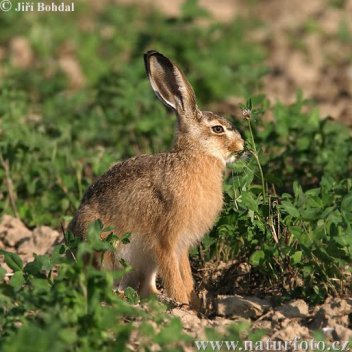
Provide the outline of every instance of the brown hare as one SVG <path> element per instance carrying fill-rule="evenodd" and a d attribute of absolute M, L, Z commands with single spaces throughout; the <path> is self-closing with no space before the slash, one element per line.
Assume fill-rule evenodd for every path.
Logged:
<path fill-rule="evenodd" d="M 189 248 L 202 239 L 203 235 L 211 229 L 223 205 L 222 184 L 226 161 L 243 150 L 244 142 L 240 135 L 227 120 L 211 112 L 200 111 L 196 103 L 195 95 L 191 86 L 180 69 L 166 57 L 155 51 L 148 51 L 144 56 L 146 70 L 152 87 L 158 98 L 167 106 L 173 109 L 177 116 L 177 129 L 173 148 L 168 152 L 152 155 L 141 155 L 116 164 L 100 177 L 90 186 L 84 196 L 80 206 L 68 229 L 74 235 L 84 237 L 87 227 L 92 221 L 100 219 L 105 226 L 112 226 L 116 234 L 132 233 L 130 244 L 118 245 L 114 254 L 105 253 L 101 261 L 101 266 L 115 270 L 119 268 L 119 264 L 122 258 L 134 268 L 119 281 L 119 290 L 129 286 L 136 289 L 142 297 L 158 292 L 156 286 L 156 276 L 160 275 L 167 293 L 172 298 L 182 303 L 196 305 L 197 298 L 194 292 L 194 287 L 188 255 Z"/>

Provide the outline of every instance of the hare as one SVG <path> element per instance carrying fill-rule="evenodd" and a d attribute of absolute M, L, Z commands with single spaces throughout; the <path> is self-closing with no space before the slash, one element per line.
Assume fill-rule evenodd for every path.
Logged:
<path fill-rule="evenodd" d="M 112 226 L 116 234 L 132 233 L 130 244 L 118 245 L 114 254 L 105 253 L 101 259 L 101 266 L 114 270 L 118 269 L 122 258 L 134 268 L 119 281 L 119 289 L 123 290 L 128 286 L 135 288 L 142 297 L 158 292 L 156 286 L 156 276 L 160 275 L 168 296 L 181 303 L 196 306 L 197 302 L 188 254 L 189 248 L 202 239 L 203 235 L 211 229 L 222 207 L 223 201 L 222 189 L 223 175 L 227 160 L 236 156 L 243 150 L 244 142 L 237 130 L 225 119 L 211 112 L 200 111 L 196 103 L 194 91 L 182 72 L 171 60 L 156 51 L 147 51 L 144 56 L 146 70 L 153 90 L 159 99 L 177 114 L 177 127 L 173 148 L 168 152 L 152 155 L 140 155 L 114 165 L 91 185 L 86 192 L 79 208 L 68 228 L 74 235 L 84 237 L 89 224 L 99 218 L 105 226 Z"/>

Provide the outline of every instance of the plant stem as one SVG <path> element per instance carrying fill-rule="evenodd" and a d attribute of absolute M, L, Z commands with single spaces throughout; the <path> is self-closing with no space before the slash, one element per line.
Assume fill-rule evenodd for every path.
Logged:
<path fill-rule="evenodd" d="M 251 141 L 252 146 L 253 150 L 251 150 L 252 155 L 253 155 L 256 161 L 260 172 L 261 178 L 262 187 L 263 197 L 263 201 L 265 201 L 266 196 L 266 192 L 265 181 L 263 171 L 260 163 L 256 146 L 254 139 L 253 130 L 252 132 L 251 122 L 249 118 L 248 121 L 248 125 L 250 133 Z"/>
<path fill-rule="evenodd" d="M 7 189 L 10 205 L 14 214 L 17 218 L 20 218 L 16 204 L 16 200 L 17 198 L 13 183 L 11 178 L 9 161 L 8 160 L 4 160 L 2 154 L 0 154 L 0 161 L 5 173 L 5 184 Z"/>

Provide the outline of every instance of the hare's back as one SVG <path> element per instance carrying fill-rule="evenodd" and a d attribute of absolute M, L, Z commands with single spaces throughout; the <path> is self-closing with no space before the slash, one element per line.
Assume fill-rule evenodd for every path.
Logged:
<path fill-rule="evenodd" d="M 163 154 L 157 155 L 143 155 L 126 160 L 113 165 L 108 171 L 97 179 L 87 190 L 83 198 L 82 203 L 86 203 L 103 198 L 106 199 L 111 197 L 116 198 L 117 194 L 126 191 L 136 190 L 141 188 L 144 189 L 148 188 L 159 182 L 159 180 L 163 178 L 163 174 L 165 171 L 165 163 Z"/>
<path fill-rule="evenodd" d="M 172 168 L 173 161 L 165 154 L 160 154 L 156 155 L 144 155 L 129 159 L 114 165 L 104 174 L 100 177 L 89 187 L 84 196 L 82 201 L 81 208 L 92 209 L 97 212 L 100 218 L 108 223 L 116 225 L 117 222 L 127 224 L 131 221 L 135 223 L 136 219 L 144 219 L 150 223 L 154 219 L 158 218 L 157 213 L 164 214 L 173 208 L 174 196 L 174 190 L 170 184 L 170 167 Z"/>

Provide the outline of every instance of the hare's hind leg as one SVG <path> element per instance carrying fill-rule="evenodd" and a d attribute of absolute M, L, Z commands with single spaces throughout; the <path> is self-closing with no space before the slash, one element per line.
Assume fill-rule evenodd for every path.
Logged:
<path fill-rule="evenodd" d="M 178 255 L 175 246 L 165 246 L 165 243 L 161 244 L 158 244 L 155 250 L 158 265 L 160 274 L 164 284 L 167 294 L 172 298 L 181 303 L 189 304 L 189 300 L 184 284 L 180 271 Z"/>
<path fill-rule="evenodd" d="M 183 250 L 179 258 L 179 267 L 180 271 L 184 284 L 187 295 L 190 297 L 192 290 L 193 292 L 194 285 L 191 270 L 190 264 L 188 256 L 188 252 L 187 250 Z"/>
<path fill-rule="evenodd" d="M 193 308 L 198 309 L 200 306 L 200 302 L 198 297 L 194 289 L 194 283 L 192 275 L 191 268 L 189 260 L 188 250 L 186 249 L 187 250 L 183 250 L 180 256 L 179 262 L 179 266 L 182 278 L 183 279 L 186 292 L 191 305 Z"/>

